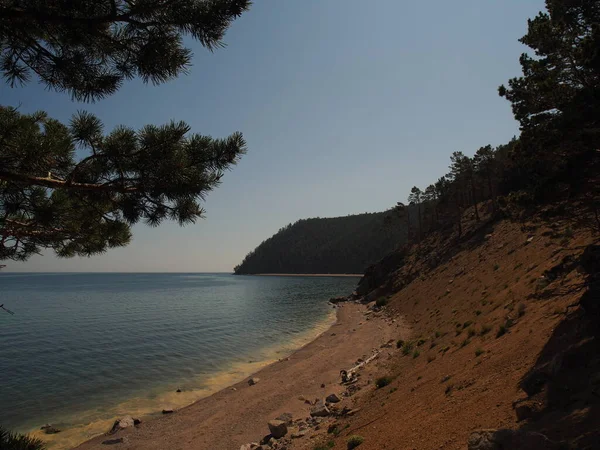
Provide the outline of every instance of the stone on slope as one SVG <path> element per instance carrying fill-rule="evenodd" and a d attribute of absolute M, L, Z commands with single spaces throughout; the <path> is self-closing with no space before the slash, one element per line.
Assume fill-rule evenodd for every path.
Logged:
<path fill-rule="evenodd" d="M 322 400 L 318 400 L 314 406 L 310 409 L 310 415 L 314 417 L 325 417 L 330 415 L 330 411 Z"/>
<path fill-rule="evenodd" d="M 287 434 L 287 426 L 285 421 L 279 420 L 272 420 L 268 422 L 269 430 L 271 434 L 275 439 L 279 439 L 283 437 Z"/>
<path fill-rule="evenodd" d="M 326 402 L 331 403 L 337 403 L 341 401 L 339 397 L 334 393 L 333 393 L 326 397 Z"/>

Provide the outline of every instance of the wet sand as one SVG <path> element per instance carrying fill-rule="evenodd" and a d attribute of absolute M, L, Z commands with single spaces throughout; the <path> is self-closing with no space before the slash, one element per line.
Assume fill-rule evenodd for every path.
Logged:
<path fill-rule="evenodd" d="M 299 398 L 312 398 L 323 397 L 331 393 L 341 393 L 342 389 L 338 383 L 340 370 L 352 367 L 355 361 L 395 336 L 396 330 L 380 319 L 366 321 L 364 316 L 365 306 L 353 304 L 343 304 L 337 311 L 338 320 L 331 328 L 312 342 L 291 355 L 262 369 L 252 376 L 261 379 L 257 385 L 249 386 L 246 379 L 170 414 L 144 421 L 139 427 L 122 430 L 111 438 L 124 438 L 124 442 L 117 445 L 121 449 L 224 450 L 237 449 L 243 444 L 257 441 L 268 434 L 267 421 L 285 412 L 292 413 L 294 417 L 307 417 L 310 407 Z M 102 443 L 108 436 L 99 436 L 78 446 L 79 450 L 98 450 L 108 448 Z"/>

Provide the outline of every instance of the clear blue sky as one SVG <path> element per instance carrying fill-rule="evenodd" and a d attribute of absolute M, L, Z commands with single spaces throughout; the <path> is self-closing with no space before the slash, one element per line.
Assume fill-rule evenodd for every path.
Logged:
<path fill-rule="evenodd" d="M 471 155 L 479 146 L 503 144 L 519 131 L 507 101 L 497 96 L 497 87 L 520 72 L 518 57 L 526 49 L 516 40 L 525 33 L 527 20 L 545 7 L 543 0 L 439 0 L 423 1 L 389 0 L 257 0 L 251 10 L 234 23 L 225 38 L 227 47 L 212 54 L 190 41 L 196 57 L 190 74 L 158 87 L 131 81 L 115 95 L 96 104 L 74 104 L 67 95 L 49 92 L 34 82 L 19 90 L 0 85 L 0 104 L 20 105 L 23 112 L 45 109 L 54 117 L 66 122 L 77 109 L 87 109 L 103 119 L 108 129 L 120 123 L 137 128 L 148 123 L 162 124 L 173 119 L 187 121 L 197 133 L 225 136 L 236 130 L 244 132 L 250 151 L 206 201 L 207 218 L 185 229 L 168 222 L 157 228 L 135 226 L 133 244 L 96 257 L 57 260 L 50 251 L 23 264 L 9 262 L 8 270 L 54 271 L 230 271 L 244 255 L 283 226 L 300 218 L 336 216 L 384 210 L 406 197 L 413 184 L 423 188 L 446 172 L 451 152 L 459 150 Z"/>

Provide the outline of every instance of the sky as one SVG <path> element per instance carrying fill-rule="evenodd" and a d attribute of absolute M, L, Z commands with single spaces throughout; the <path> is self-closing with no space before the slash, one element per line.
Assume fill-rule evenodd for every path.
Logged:
<path fill-rule="evenodd" d="M 519 131 L 508 102 L 497 95 L 497 87 L 520 73 L 519 55 L 527 50 L 517 40 L 526 33 L 527 21 L 545 7 L 543 0 L 423 0 L 256 0 L 250 11 L 233 23 L 224 40 L 227 46 L 211 54 L 194 41 L 186 40 L 195 55 L 190 73 L 160 86 L 146 85 L 137 80 L 125 84 L 117 94 L 93 104 L 74 103 L 68 95 L 49 91 L 35 82 L 16 89 L 0 84 L 0 104 L 18 106 L 23 113 L 42 110 L 65 122 L 78 110 L 87 110 L 101 117 L 107 131 L 120 124 L 138 128 L 146 124 L 164 124 L 174 119 L 187 121 L 195 132 L 220 138 L 241 130 L 248 143 L 248 154 L 224 177 L 223 184 L 209 195 L 205 204 L 207 218 L 185 228 L 165 221 L 158 229 L 136 224 L 131 245 L 89 258 L 57 259 L 50 249 L 24 263 L 8 262 L 7 271 L 228 272 L 252 249 L 289 223 L 308 217 L 331 217 L 384 210 L 405 199 L 413 185 L 423 188 L 447 172 L 451 152 L 459 150 L 471 156 L 480 146 L 504 144 Z"/>

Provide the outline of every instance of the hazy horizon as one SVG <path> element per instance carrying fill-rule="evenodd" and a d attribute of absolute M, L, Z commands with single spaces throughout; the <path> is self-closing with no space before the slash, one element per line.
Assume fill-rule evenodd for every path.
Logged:
<path fill-rule="evenodd" d="M 18 106 L 23 113 L 46 109 L 50 116 L 66 122 L 75 111 L 84 109 L 99 115 L 109 130 L 120 123 L 137 129 L 146 124 L 163 124 L 173 119 L 188 121 L 193 131 L 221 138 L 237 130 L 244 132 L 249 150 L 239 165 L 225 175 L 222 186 L 210 193 L 206 202 L 207 218 L 185 228 L 167 222 L 157 228 L 134 226 L 132 244 L 91 258 L 56 259 L 50 250 L 23 263 L 4 261 L 4 272 L 35 272 L 230 273 L 246 254 L 285 225 L 301 219 L 382 211 L 405 199 L 413 184 L 423 188 L 445 173 L 453 150 L 472 155 L 480 146 L 504 144 L 519 132 L 508 102 L 497 95 L 497 86 L 520 74 L 519 55 L 527 49 L 517 41 L 526 32 L 527 21 L 544 8 L 543 0 L 462 0 L 452 3 L 437 0 L 426 4 L 382 0 L 369 7 L 357 0 L 324 2 L 311 0 L 300 2 L 258 2 L 232 26 L 225 38 L 227 47 L 210 53 L 194 42 L 188 43 L 195 53 L 191 74 L 159 86 L 144 85 L 138 80 L 125 84 L 117 94 L 93 104 L 72 103 L 68 95 L 48 91 L 34 82 L 15 90 L 0 83 L 3 104 Z"/>

